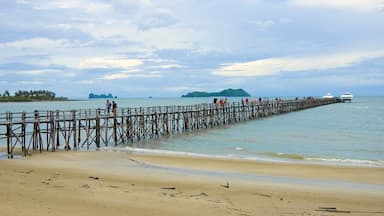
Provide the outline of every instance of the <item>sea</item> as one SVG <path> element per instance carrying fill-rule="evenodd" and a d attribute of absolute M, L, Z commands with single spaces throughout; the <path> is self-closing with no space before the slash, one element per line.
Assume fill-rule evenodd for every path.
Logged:
<path fill-rule="evenodd" d="M 153 154 L 238 159 L 284 163 L 307 163 L 352 166 L 363 166 L 384 167 L 384 97 L 360 97 L 356 96 L 351 103 L 340 103 L 299 111 L 215 128 L 182 134 L 173 135 L 169 137 L 124 144 L 114 147 L 103 148 L 102 150 L 111 151 L 124 151 L 142 154 Z M 0 115 L 4 116 L 4 112 L 31 112 L 35 110 L 63 110 L 104 108 L 106 100 L 81 100 L 58 102 L 0 103 Z M 185 105 L 205 103 L 211 103 L 214 98 L 132 98 L 128 99 L 116 99 L 119 108 L 176 105 Z M 241 100 L 241 98 L 228 98 L 233 102 Z M 5 146 L 5 140 L 0 140 L 0 146 Z M 5 158 L 5 153 L 1 152 L 0 157 Z"/>

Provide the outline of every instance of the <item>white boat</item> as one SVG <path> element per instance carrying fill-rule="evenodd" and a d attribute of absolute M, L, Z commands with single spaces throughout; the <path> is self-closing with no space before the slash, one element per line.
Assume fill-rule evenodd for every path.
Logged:
<path fill-rule="evenodd" d="M 352 102 L 353 96 L 351 93 L 347 92 L 343 94 L 340 96 L 341 101 L 344 102 Z"/>
<path fill-rule="evenodd" d="M 330 94 L 332 93 L 328 93 L 322 97 L 325 99 L 332 99 L 336 97 Z"/>

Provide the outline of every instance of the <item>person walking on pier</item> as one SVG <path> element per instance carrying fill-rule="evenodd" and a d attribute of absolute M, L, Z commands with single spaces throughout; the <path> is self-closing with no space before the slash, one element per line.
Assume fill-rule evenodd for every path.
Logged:
<path fill-rule="evenodd" d="M 112 100 L 112 109 L 113 117 L 116 118 L 117 112 L 117 105 L 114 100 L 113 102 Z"/>
<path fill-rule="evenodd" d="M 111 108 L 111 103 L 108 99 L 106 102 L 106 106 L 107 114 L 109 115 Z"/>

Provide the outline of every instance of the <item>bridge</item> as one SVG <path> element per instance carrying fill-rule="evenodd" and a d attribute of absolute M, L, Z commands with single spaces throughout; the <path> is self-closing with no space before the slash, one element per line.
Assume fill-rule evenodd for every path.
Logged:
<path fill-rule="evenodd" d="M 16 155 L 28 156 L 34 152 L 65 150 L 96 149 L 105 146 L 115 146 L 144 140 L 155 139 L 176 134 L 198 131 L 230 124 L 263 118 L 270 116 L 297 111 L 340 102 L 338 99 L 310 98 L 287 100 L 266 100 L 246 102 L 239 102 L 220 104 L 209 103 L 181 106 L 164 106 L 129 108 L 120 108 L 117 113 L 109 113 L 104 109 L 58 111 L 60 110 L 13 113 L 0 113 L 0 151 L 6 151 L 8 158 L 12 158 Z"/>

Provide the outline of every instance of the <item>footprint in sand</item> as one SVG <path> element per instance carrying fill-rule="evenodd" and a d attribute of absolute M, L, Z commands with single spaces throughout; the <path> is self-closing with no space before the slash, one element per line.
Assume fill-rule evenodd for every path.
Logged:
<path fill-rule="evenodd" d="M 86 189 L 90 189 L 90 185 L 86 184 L 85 184 L 81 186 L 82 188 Z"/>

